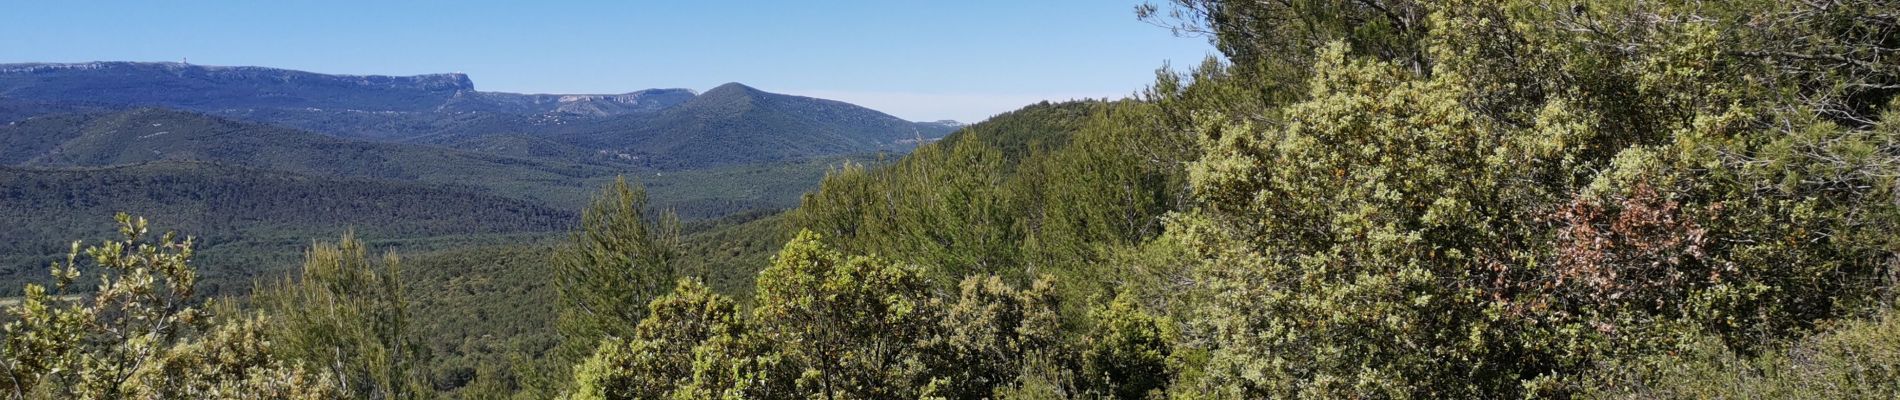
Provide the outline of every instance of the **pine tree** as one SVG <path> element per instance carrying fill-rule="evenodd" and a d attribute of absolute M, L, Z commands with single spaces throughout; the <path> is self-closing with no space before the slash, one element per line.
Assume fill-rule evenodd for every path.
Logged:
<path fill-rule="evenodd" d="M 680 274 L 676 265 L 679 261 L 679 222 L 671 212 L 654 213 L 649 209 L 645 188 L 635 188 L 622 177 L 602 190 L 583 213 L 581 224 L 565 245 L 557 249 L 552 261 L 553 273 L 560 302 L 560 314 L 557 328 L 563 342 L 557 350 L 564 360 L 578 360 L 587 356 L 605 339 L 625 339 L 633 336 L 636 324 L 646 316 L 646 303 L 668 289 L 667 284 Z"/>
<path fill-rule="evenodd" d="M 334 243 L 317 242 L 307 252 L 301 274 L 294 279 L 286 279 L 258 289 L 255 302 L 271 319 L 268 330 L 280 353 L 308 368 L 328 372 L 353 397 L 377 399 L 409 399 L 426 397 L 429 392 L 426 370 L 428 355 L 419 342 L 403 283 L 401 261 L 394 253 L 385 254 L 380 263 L 370 261 L 366 245 L 352 234 L 347 233 Z"/>

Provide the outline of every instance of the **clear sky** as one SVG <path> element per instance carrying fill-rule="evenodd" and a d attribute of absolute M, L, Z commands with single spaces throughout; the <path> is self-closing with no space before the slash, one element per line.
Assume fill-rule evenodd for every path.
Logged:
<path fill-rule="evenodd" d="M 1128 96 L 1148 85 L 1161 65 L 1193 66 L 1213 51 L 1203 38 L 1176 38 L 1166 30 L 1136 20 L 1131 10 L 1140 0 L 649 1 L 303 1 L 179 1 L 5 1 L 0 16 L 0 62 L 188 61 L 202 65 L 253 65 L 342 74 L 406 75 L 447 72 L 467 72 L 479 90 L 540 93 L 617 93 L 655 87 L 705 90 L 733 80 L 769 91 L 850 101 L 914 120 L 958 119 L 969 123 L 1037 101 Z"/>

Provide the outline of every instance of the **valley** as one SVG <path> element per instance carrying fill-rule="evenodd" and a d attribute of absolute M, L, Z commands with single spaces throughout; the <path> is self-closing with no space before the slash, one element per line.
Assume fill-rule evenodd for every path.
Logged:
<path fill-rule="evenodd" d="M 763 92 L 734 82 L 700 94 L 686 89 L 654 89 L 614 95 L 534 95 L 475 91 L 470 77 L 452 74 L 405 77 L 333 75 L 255 67 L 210 67 L 169 63 L 0 64 L 0 189 L 1 213 L 22 222 L 0 233 L 0 282 L 11 284 L 39 279 L 39 268 L 65 251 L 64 243 L 38 242 L 36 238 L 61 237 L 99 239 L 111 232 L 97 229 L 121 211 L 149 217 L 199 237 L 207 256 L 207 282 L 225 287 L 246 288 L 249 280 L 283 271 L 296 261 L 304 241 L 354 231 L 382 246 L 410 243 L 480 243 L 563 236 L 596 189 L 621 177 L 648 187 L 656 207 L 675 211 L 686 221 L 709 220 L 736 213 L 789 209 L 828 172 L 846 163 L 876 164 L 947 134 L 952 125 L 910 122 L 846 103 Z"/>

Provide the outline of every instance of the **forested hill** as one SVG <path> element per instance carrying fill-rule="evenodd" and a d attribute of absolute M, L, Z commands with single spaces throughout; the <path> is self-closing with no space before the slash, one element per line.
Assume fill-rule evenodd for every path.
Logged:
<path fill-rule="evenodd" d="M 729 83 L 708 91 L 676 107 L 651 115 L 633 115 L 579 124 L 560 135 L 563 140 L 586 147 L 618 150 L 649 165 L 676 168 L 738 163 L 747 160 L 786 160 L 825 155 L 873 152 L 901 152 L 947 134 L 952 127 L 940 124 L 911 122 L 870 109 L 837 101 L 765 92 L 739 83 Z"/>
<path fill-rule="evenodd" d="M 342 139 L 296 130 L 219 118 L 189 112 L 159 109 L 139 109 L 128 111 L 48 115 L 0 127 L 0 165 L 40 167 L 94 167 L 164 160 L 203 161 L 304 174 L 465 185 L 484 188 L 495 194 L 533 200 L 574 208 L 590 189 L 623 170 L 609 166 L 501 156 L 416 145 L 380 143 Z"/>
<path fill-rule="evenodd" d="M 574 212 L 500 196 L 483 194 L 473 188 L 443 185 L 418 185 L 372 180 L 331 178 L 199 162 L 167 161 L 108 167 L 52 169 L 0 168 L 0 198 L 6 199 L 6 219 L 19 222 L 6 228 L 51 233 L 82 227 L 96 228 L 120 210 L 172 221 L 183 231 L 200 232 L 202 236 L 265 234 L 290 236 L 335 235 L 340 228 L 356 226 L 363 234 L 397 236 L 445 235 L 560 230 L 571 224 Z M 12 241 L 47 235 L 30 235 L 15 231 L 4 235 Z M 48 249 L 62 247 L 56 242 L 43 242 Z"/>
<path fill-rule="evenodd" d="M 415 238 L 560 231 L 574 223 L 574 211 L 486 193 L 476 188 L 304 175 L 200 162 L 163 161 L 111 167 L 50 169 L 0 167 L 0 220 L 10 221 L 0 228 L 0 267 L 0 280 L 14 285 L 21 280 L 42 278 L 40 267 L 68 249 L 68 241 L 43 239 L 57 237 L 92 240 L 109 238 L 114 213 L 135 213 L 160 220 L 194 236 L 215 252 L 231 242 L 306 244 L 309 238 L 335 236 L 350 230 L 376 238 Z M 215 262 L 212 283 L 243 286 L 245 281 L 221 277 L 226 274 L 257 275 L 281 270 L 275 265 L 249 265 L 239 262 Z M 269 248 L 244 257 L 280 256 L 283 249 Z"/>

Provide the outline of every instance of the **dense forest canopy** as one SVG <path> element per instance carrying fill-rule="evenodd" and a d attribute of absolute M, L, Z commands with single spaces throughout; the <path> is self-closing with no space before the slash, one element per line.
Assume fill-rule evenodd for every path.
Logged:
<path fill-rule="evenodd" d="M 9 398 L 758 398 L 767 399 L 1012 398 L 1892 398 L 1900 395 L 1900 235 L 1900 62 L 1900 3 L 1888 1 L 1178 0 L 1136 8 L 1137 18 L 1215 43 L 1222 55 L 1185 70 L 1164 69 L 1137 99 L 1035 104 L 963 129 L 890 163 L 838 167 L 793 210 L 685 225 L 624 179 L 601 190 L 567 239 L 375 259 L 355 236 L 312 245 L 300 275 L 262 283 L 251 299 L 196 299 L 190 238 L 151 235 L 143 219 L 120 217 L 121 240 L 73 245 L 48 286 L 32 285 L 6 311 L 0 385 Z"/>

